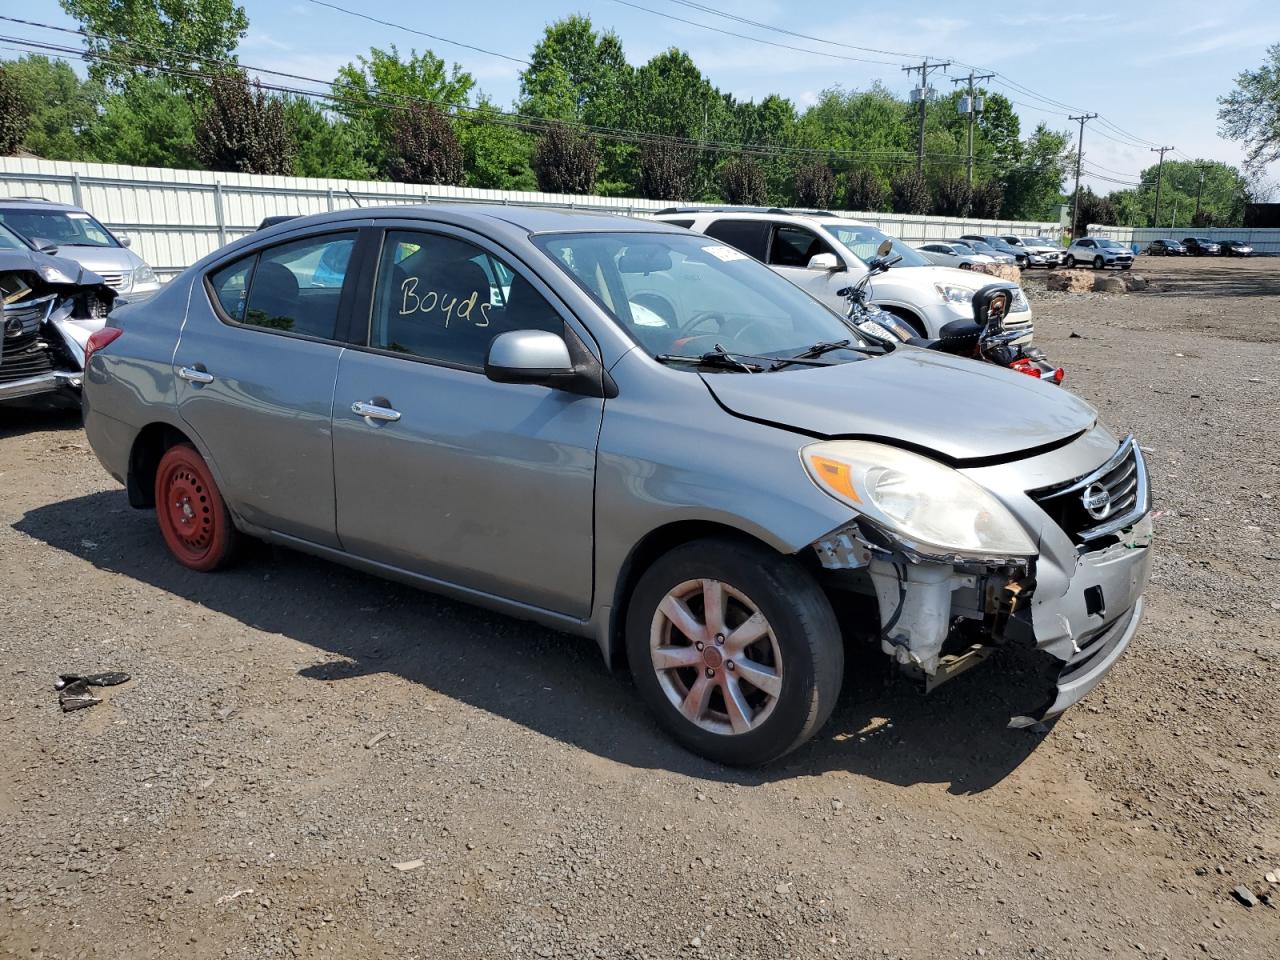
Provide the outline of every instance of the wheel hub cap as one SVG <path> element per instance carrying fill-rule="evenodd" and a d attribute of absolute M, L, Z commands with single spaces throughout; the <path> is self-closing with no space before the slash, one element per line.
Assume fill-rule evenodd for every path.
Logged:
<path fill-rule="evenodd" d="M 729 584 L 708 578 L 679 583 L 663 599 L 653 617 L 650 641 L 651 656 L 657 678 L 670 703 L 688 720 L 704 730 L 723 735 L 736 735 L 754 730 L 771 715 L 782 689 L 782 660 L 779 644 L 766 618 L 750 598 Z"/>

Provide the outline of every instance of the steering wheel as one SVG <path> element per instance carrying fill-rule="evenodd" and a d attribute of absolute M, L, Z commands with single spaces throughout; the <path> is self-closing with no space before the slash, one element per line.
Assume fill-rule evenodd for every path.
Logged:
<path fill-rule="evenodd" d="M 692 336 L 697 328 L 706 322 L 714 322 L 716 327 L 715 333 L 719 333 L 727 322 L 723 314 L 712 310 L 703 310 L 693 315 L 687 323 L 679 327 L 679 332 L 685 336 Z"/>

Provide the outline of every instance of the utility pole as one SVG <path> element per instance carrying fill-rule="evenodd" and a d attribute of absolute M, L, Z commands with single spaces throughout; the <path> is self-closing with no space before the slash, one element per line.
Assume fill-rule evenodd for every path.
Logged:
<path fill-rule="evenodd" d="M 1078 141 L 1077 158 L 1075 180 L 1075 188 L 1073 197 L 1072 216 L 1070 228 L 1070 236 L 1073 241 L 1076 235 L 1075 231 L 1078 218 L 1079 195 L 1082 159 L 1082 149 L 1084 126 L 1086 122 L 1097 117 L 1095 113 L 1078 116 L 1070 116 L 1069 119 L 1080 122 L 1080 131 Z"/>
<path fill-rule="evenodd" d="M 917 171 L 923 172 L 925 149 L 926 107 L 929 89 L 928 78 L 930 72 L 950 66 L 952 62 L 932 63 L 926 58 L 920 66 L 903 67 L 902 70 L 909 73 L 918 72 L 920 76 L 920 85 L 918 89 L 919 98 L 919 121 Z"/>
<path fill-rule="evenodd" d="M 1205 178 L 1205 174 L 1203 166 L 1197 165 L 1199 171 L 1196 201 L 1196 205 L 1193 225 L 1198 225 L 1201 212 L 1201 197 Z"/>
<path fill-rule="evenodd" d="M 1157 173 L 1157 180 L 1153 226 L 1159 226 L 1159 221 L 1160 203 L 1162 180 L 1162 170 L 1165 153 L 1174 149 L 1171 145 L 1159 147 L 1151 148 L 1151 152 L 1157 152 L 1160 156 Z"/>
<path fill-rule="evenodd" d="M 976 94 L 974 82 L 994 78 L 994 74 L 976 75 L 971 71 L 967 78 L 952 78 L 952 83 L 967 83 L 968 103 L 968 108 L 966 112 L 968 117 L 967 144 L 967 181 L 970 187 L 973 183 L 974 171 L 974 127 L 978 111 Z"/>

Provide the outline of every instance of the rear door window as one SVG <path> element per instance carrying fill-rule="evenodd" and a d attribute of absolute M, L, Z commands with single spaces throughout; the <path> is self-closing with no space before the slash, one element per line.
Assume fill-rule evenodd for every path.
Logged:
<path fill-rule="evenodd" d="M 227 318 L 240 324 L 244 321 L 246 296 L 254 267 L 257 261 L 257 254 L 236 261 L 215 271 L 209 275 L 209 285 L 214 298 Z"/>
<path fill-rule="evenodd" d="M 252 277 L 241 322 L 247 325 L 325 339 L 335 339 L 340 302 L 356 237 L 353 232 L 300 239 L 261 251 Z"/>
<path fill-rule="evenodd" d="M 706 235 L 720 240 L 736 248 L 761 261 L 766 259 L 768 238 L 771 225 L 768 221 L 756 220 L 723 219 L 712 222 L 705 231 Z"/>

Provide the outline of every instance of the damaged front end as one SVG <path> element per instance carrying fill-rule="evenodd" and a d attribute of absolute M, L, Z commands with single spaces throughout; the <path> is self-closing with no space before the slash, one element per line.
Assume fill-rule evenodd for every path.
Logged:
<path fill-rule="evenodd" d="M 1071 448 L 1038 458 L 969 472 L 970 476 L 994 492 L 1036 538 L 1036 549 L 1025 556 L 974 555 L 923 546 L 863 515 L 813 544 L 818 560 L 835 586 L 874 596 L 879 615 L 878 634 L 881 650 L 928 691 L 981 663 L 1002 646 L 1033 648 L 1044 658 L 1047 685 L 1042 700 L 1011 719 L 1011 726 L 1028 726 L 1060 714 L 1090 691 L 1122 655 L 1141 620 L 1151 545 L 1150 492 L 1140 448 L 1129 436 L 1102 465 L 1056 484 L 1033 486 L 1026 481 L 1057 473 L 1114 439 L 1097 429 L 1081 442 L 1073 461 Z"/>
<path fill-rule="evenodd" d="M 16 401 L 41 403 L 78 400 L 84 369 L 85 347 L 91 335 L 103 327 L 117 294 L 101 277 L 84 270 L 64 271 L 52 266 L 33 266 L 26 256 L 9 266 L 0 255 L 0 402 Z"/>

